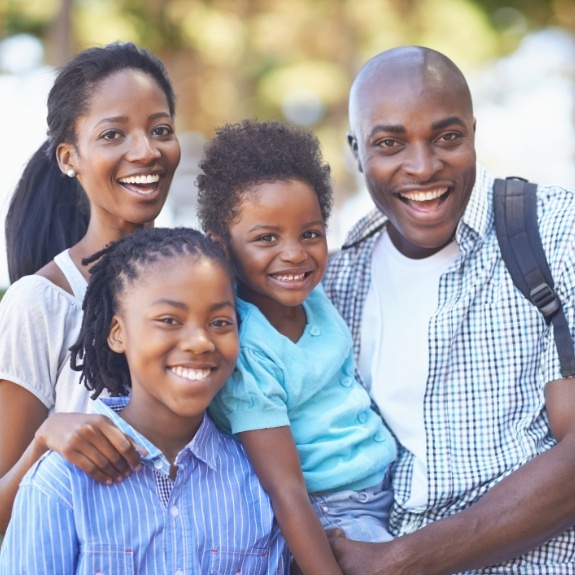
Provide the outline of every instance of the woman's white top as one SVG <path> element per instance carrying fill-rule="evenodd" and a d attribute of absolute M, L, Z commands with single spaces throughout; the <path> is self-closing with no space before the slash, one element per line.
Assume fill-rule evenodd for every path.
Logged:
<path fill-rule="evenodd" d="M 70 366 L 70 346 L 75 343 L 80 332 L 82 317 L 82 302 L 88 284 L 66 250 L 53 259 L 64 274 L 73 291 L 73 296 L 42 276 L 32 275 L 23 277 L 10 286 L 0 303 L 0 379 L 8 380 L 25 388 L 39 399 L 48 409 L 50 414 L 57 412 L 89 412 L 91 399 L 85 387 L 79 384 L 80 373 L 72 370 Z"/>

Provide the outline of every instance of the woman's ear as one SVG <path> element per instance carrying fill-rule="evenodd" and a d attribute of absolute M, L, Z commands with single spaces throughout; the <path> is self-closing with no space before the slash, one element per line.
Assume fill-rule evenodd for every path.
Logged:
<path fill-rule="evenodd" d="M 121 319 L 115 314 L 112 319 L 111 325 L 108 336 L 107 341 L 109 346 L 111 350 L 117 353 L 125 353 L 125 346 L 123 340 L 124 328 Z"/>
<path fill-rule="evenodd" d="M 60 170 L 65 174 L 69 175 L 72 171 L 77 175 L 76 157 L 76 153 L 75 149 L 73 145 L 68 143 L 62 143 L 58 145 L 56 152 L 56 157 Z"/>

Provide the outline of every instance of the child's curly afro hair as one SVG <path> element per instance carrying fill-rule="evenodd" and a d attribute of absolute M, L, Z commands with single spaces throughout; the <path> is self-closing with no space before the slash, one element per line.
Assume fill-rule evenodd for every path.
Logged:
<path fill-rule="evenodd" d="M 309 184 L 317 195 L 322 215 L 326 224 L 333 204 L 330 167 L 323 160 L 318 139 L 309 131 L 277 121 L 261 122 L 257 120 L 245 120 L 237 124 L 227 124 L 216 130 L 216 136 L 206 144 L 203 157 L 199 165 L 202 172 L 197 178 L 198 194 L 198 216 L 204 231 L 216 234 L 226 241 L 229 240 L 229 229 L 238 217 L 243 195 L 259 184 L 280 181 L 298 180 Z"/>

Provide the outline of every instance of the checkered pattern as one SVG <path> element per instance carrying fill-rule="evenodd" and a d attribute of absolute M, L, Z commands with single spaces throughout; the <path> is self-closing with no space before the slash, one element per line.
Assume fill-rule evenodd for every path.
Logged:
<path fill-rule="evenodd" d="M 477 180 L 468 205 L 455 234 L 462 255 L 440 279 L 438 308 L 429 323 L 429 371 L 424 406 L 425 425 L 427 434 L 428 504 L 414 513 L 401 507 L 409 496 L 413 464 L 413 454 L 401 448 L 394 470 L 395 503 L 391 518 L 391 530 L 398 535 L 413 532 L 430 522 L 468 507 L 504 477 L 556 443 L 550 433 L 544 405 L 545 382 L 562 378 L 552 332 L 535 307 L 516 289 L 502 260 L 495 233 L 492 203 L 492 179 L 484 169 L 478 166 Z M 332 257 L 324 282 L 326 291 L 349 325 L 353 335 L 356 363 L 359 357 L 361 318 L 371 276 L 371 253 L 387 219 L 377 211 L 373 211 L 354 226 L 343 249 Z M 539 188 L 538 207 L 540 232 L 559 296 L 565 305 L 567 318 L 573 333 L 575 324 L 574 294 L 575 290 L 575 193 L 558 187 Z M 571 529 L 540 548 L 504 565 L 475 572 L 485 574 L 575 574 L 575 530 Z M 409 318 L 405 318 L 405 329 L 409 329 Z"/>

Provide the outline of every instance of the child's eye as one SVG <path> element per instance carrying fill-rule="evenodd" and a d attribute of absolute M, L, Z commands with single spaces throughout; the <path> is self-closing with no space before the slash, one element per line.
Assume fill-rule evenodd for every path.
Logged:
<path fill-rule="evenodd" d="M 264 242 L 273 242 L 277 240 L 276 236 L 272 234 L 265 234 L 263 235 L 258 237 L 257 240 L 257 241 Z"/>
<path fill-rule="evenodd" d="M 316 231 L 307 231 L 302 234 L 302 238 L 308 240 L 312 239 L 316 239 L 322 237 L 322 234 Z"/>
<path fill-rule="evenodd" d="M 229 319 L 216 319 L 209 324 L 213 327 L 219 328 L 226 327 L 228 327 L 234 325 L 233 321 Z"/>
<path fill-rule="evenodd" d="M 171 317 L 163 317 L 158 319 L 158 321 L 163 324 L 170 325 L 176 325 L 179 323 L 178 322 L 175 318 Z"/>
<path fill-rule="evenodd" d="M 109 130 L 105 132 L 101 135 L 101 139 L 108 141 L 112 141 L 116 140 L 121 137 L 121 133 L 119 131 L 115 130 Z"/>

